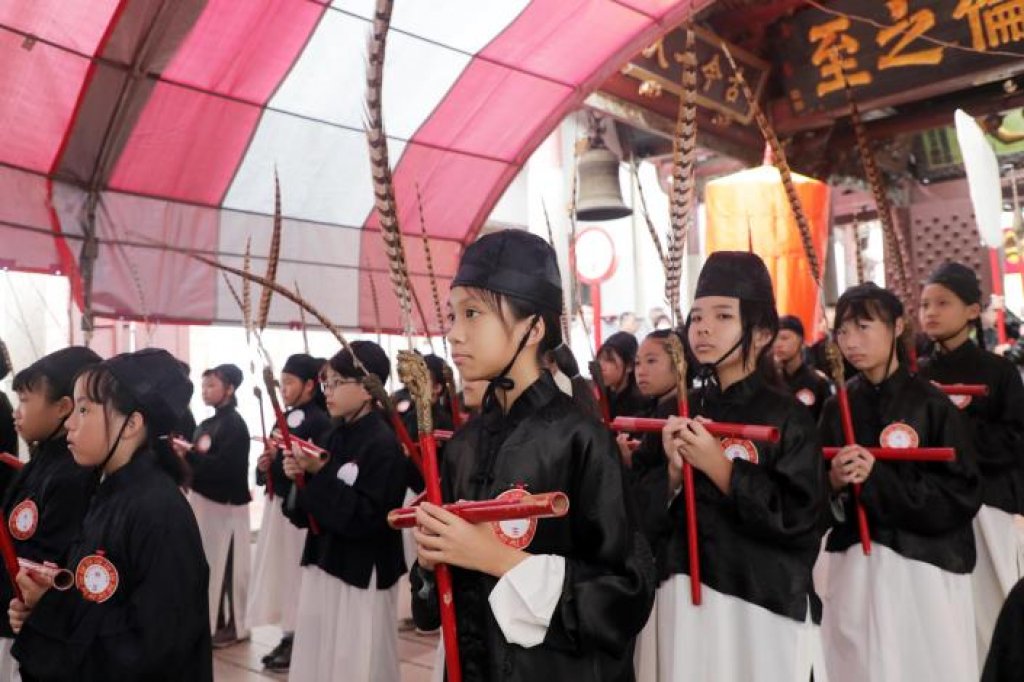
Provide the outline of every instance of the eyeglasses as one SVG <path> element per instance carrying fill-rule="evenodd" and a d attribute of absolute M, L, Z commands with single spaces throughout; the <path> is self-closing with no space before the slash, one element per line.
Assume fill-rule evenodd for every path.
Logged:
<path fill-rule="evenodd" d="M 333 379 L 329 381 L 321 381 L 320 383 L 322 390 L 326 393 L 332 392 L 340 386 L 348 384 L 357 384 L 361 383 L 361 379 Z"/>

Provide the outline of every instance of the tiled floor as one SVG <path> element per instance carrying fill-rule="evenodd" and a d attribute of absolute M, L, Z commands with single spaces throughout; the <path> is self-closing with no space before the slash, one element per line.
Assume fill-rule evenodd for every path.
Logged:
<path fill-rule="evenodd" d="M 264 671 L 260 659 L 276 645 L 280 638 L 280 630 L 272 626 L 254 628 L 250 641 L 215 652 L 214 678 L 216 682 L 262 682 L 270 679 L 279 682 L 287 679 L 287 674 L 277 674 Z M 402 682 L 429 682 L 437 645 L 437 635 L 424 636 L 411 631 L 399 633 L 399 651 L 401 662 Z M 399 613 L 396 618 L 403 618 L 409 616 L 408 595 L 408 584 L 403 580 L 400 589 Z"/>

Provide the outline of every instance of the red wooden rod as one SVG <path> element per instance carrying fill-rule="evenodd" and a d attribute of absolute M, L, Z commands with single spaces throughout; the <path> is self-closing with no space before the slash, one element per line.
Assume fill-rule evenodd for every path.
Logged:
<path fill-rule="evenodd" d="M 48 581 L 52 587 L 58 591 L 66 591 L 73 587 L 75 583 L 75 578 L 73 573 L 67 569 L 36 562 L 24 558 L 18 557 L 17 560 L 20 568 L 38 575 L 42 577 Z"/>
<path fill-rule="evenodd" d="M 4 514 L 0 510 L 0 556 L 2 556 L 4 567 L 9 579 L 14 594 L 18 599 L 23 601 L 23 596 L 17 583 L 16 578 L 20 570 L 18 559 L 14 546 L 13 541 L 9 533 L 7 521 Z"/>
<path fill-rule="evenodd" d="M 445 653 L 447 678 L 448 682 L 461 682 L 461 666 L 458 646 L 456 616 L 450 568 L 445 564 L 437 564 L 435 568 L 435 575 L 438 592 L 439 604 Z M 437 458 L 436 443 L 431 433 L 420 434 L 419 443 L 426 489 L 426 500 L 437 505 L 443 505 Z"/>
<path fill-rule="evenodd" d="M 864 447 L 876 459 L 887 461 L 947 462 L 955 461 L 955 449 L 946 447 L 908 448 Z M 841 449 L 837 447 L 824 447 L 824 457 L 830 460 L 836 456 Z"/>
<path fill-rule="evenodd" d="M 936 387 L 946 395 L 957 395 L 977 397 L 984 397 L 989 395 L 989 386 L 982 384 L 943 384 L 935 383 Z"/>
<path fill-rule="evenodd" d="M 25 464 L 17 457 L 5 452 L 0 453 L 0 463 L 1 463 L 15 470 L 20 470 Z"/>
<path fill-rule="evenodd" d="M 421 474 L 425 476 L 424 467 L 421 450 L 413 441 L 409 433 L 397 412 L 393 410 L 388 410 L 388 416 L 397 436 L 407 455 L 413 462 Z"/>
<path fill-rule="evenodd" d="M 454 433 L 453 431 L 443 430 L 435 430 L 433 433 L 435 440 L 440 441 L 448 441 L 453 437 Z"/>
<path fill-rule="evenodd" d="M 275 418 L 285 454 L 287 456 L 291 455 L 292 445 L 292 439 L 285 416 L 277 403 L 277 399 L 272 399 L 271 402 L 275 416 Z M 312 513 L 307 514 L 310 532 L 316 535 L 320 533 L 319 525 Z M 305 485 L 305 475 L 300 471 L 296 476 L 294 480 L 296 486 L 300 491 L 304 489 Z"/>
<path fill-rule="evenodd" d="M 467 501 L 442 505 L 444 509 L 473 524 L 518 519 L 563 517 L 569 512 L 569 498 L 562 492 L 552 492 L 526 496 L 516 501 L 495 500 Z M 410 528 L 415 525 L 416 505 L 393 510 L 388 515 L 388 524 L 394 528 Z"/>
<path fill-rule="evenodd" d="M 682 472 L 683 480 L 684 503 L 687 517 L 686 524 L 688 551 L 688 559 L 691 587 L 691 600 L 693 604 L 699 606 L 702 602 L 702 596 L 700 570 L 697 515 L 693 469 L 692 465 L 684 459 Z M 689 417 L 689 411 L 687 398 L 685 390 L 680 390 L 678 400 L 678 412 L 680 417 Z"/>
<path fill-rule="evenodd" d="M 864 554 L 870 556 L 872 548 L 870 533 L 866 512 L 860 499 L 861 491 L 861 484 L 855 483 L 853 488 L 859 536 Z M 844 439 L 847 445 L 856 444 L 855 435 L 847 390 L 845 385 L 840 385 L 837 392 L 838 402 Z"/>
<path fill-rule="evenodd" d="M 722 438 L 734 438 L 773 443 L 777 443 L 780 437 L 779 430 L 775 427 L 760 425 L 752 425 L 717 422 L 707 422 L 702 425 L 713 435 Z M 612 421 L 610 427 L 613 431 L 624 432 L 660 432 L 664 427 L 667 420 L 652 418 L 618 417 Z"/>
<path fill-rule="evenodd" d="M 290 438 L 292 443 L 297 444 L 302 452 L 309 456 L 324 459 L 329 458 L 329 452 L 322 448 L 307 440 L 291 435 Z M 284 444 L 283 439 L 274 436 L 270 436 L 265 439 L 277 448 L 284 448 Z M 262 442 L 264 439 L 258 436 L 251 436 L 252 441 Z"/>

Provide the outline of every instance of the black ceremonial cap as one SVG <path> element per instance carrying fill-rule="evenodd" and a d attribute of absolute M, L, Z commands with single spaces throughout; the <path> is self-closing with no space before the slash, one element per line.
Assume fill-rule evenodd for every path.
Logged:
<path fill-rule="evenodd" d="M 945 287 L 957 295 L 967 305 L 980 303 L 982 294 L 978 278 L 974 271 L 959 263 L 952 262 L 941 265 L 929 277 L 926 284 L 938 284 Z"/>
<path fill-rule="evenodd" d="M 456 287 L 462 286 L 476 288 L 516 298 L 533 304 L 543 310 L 560 313 L 563 306 L 561 280 L 555 251 L 545 240 L 538 236 L 522 230 L 508 229 L 484 236 L 466 248 L 451 286 Z"/>
<path fill-rule="evenodd" d="M 84 368 L 101 362 L 102 358 L 89 348 L 82 346 L 70 346 L 45 356 L 23 371 L 27 375 L 37 372 L 45 376 L 56 395 L 72 397 L 75 377 Z"/>
<path fill-rule="evenodd" d="M 305 353 L 291 355 L 287 360 L 281 372 L 290 374 L 298 378 L 302 381 L 317 380 L 321 370 L 326 361 L 321 358 L 317 358 Z"/>
<path fill-rule="evenodd" d="M 710 254 L 699 275 L 695 293 L 695 299 L 710 296 L 719 296 L 737 298 L 741 300 L 765 302 L 774 304 L 774 295 L 770 275 L 762 259 L 754 253 L 735 251 L 720 251 Z"/>
<path fill-rule="evenodd" d="M 160 435 L 170 432 L 181 420 L 187 410 L 193 391 L 193 386 L 179 361 L 164 349 L 148 348 L 136 352 L 119 354 L 102 363 L 100 367 L 108 370 L 125 390 L 129 392 L 135 402 L 135 409 L 143 415 L 151 432 Z"/>
<path fill-rule="evenodd" d="M 390 362 L 385 351 L 376 343 L 366 340 L 358 340 L 350 343 L 350 348 L 366 371 L 377 376 L 383 385 L 387 383 L 390 372 Z M 340 374 L 352 378 L 361 378 L 364 374 L 357 370 L 353 362 L 351 353 L 344 348 L 332 358 L 331 363 Z"/>
<path fill-rule="evenodd" d="M 223 380 L 226 384 L 230 384 L 237 389 L 242 384 L 244 375 L 241 369 L 236 365 L 229 363 L 225 363 L 215 367 L 211 370 Z"/>

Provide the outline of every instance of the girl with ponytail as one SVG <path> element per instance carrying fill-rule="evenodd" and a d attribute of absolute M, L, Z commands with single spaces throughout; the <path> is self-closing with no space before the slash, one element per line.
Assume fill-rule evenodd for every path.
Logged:
<path fill-rule="evenodd" d="M 963 417 L 976 452 L 981 482 L 982 506 L 973 522 L 978 561 L 971 578 L 975 605 L 975 621 L 979 660 L 985 660 L 999 611 L 1010 590 L 1023 575 L 1017 559 L 1020 543 L 1015 525 L 1024 509 L 1024 385 L 1015 366 L 1007 360 L 985 350 L 981 325 L 981 290 L 975 272 L 958 263 L 949 263 L 938 268 L 929 278 L 922 291 L 919 315 L 921 327 L 934 343 L 932 354 L 922 364 L 921 375 L 926 379 L 945 384 L 983 384 L 989 389 L 986 396 L 949 396 Z"/>

